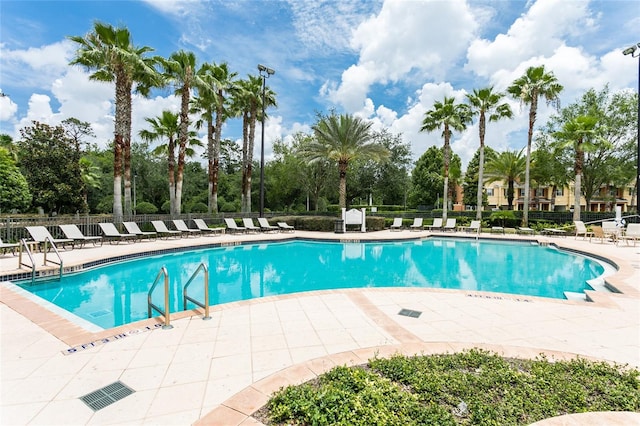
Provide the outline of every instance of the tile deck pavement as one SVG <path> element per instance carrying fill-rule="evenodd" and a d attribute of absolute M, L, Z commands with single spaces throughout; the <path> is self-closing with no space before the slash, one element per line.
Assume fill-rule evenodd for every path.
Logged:
<path fill-rule="evenodd" d="M 173 330 L 156 329 L 158 318 L 104 331 L 90 331 L 39 305 L 7 283 L 0 285 L 0 425 L 150 424 L 251 425 L 260 423 L 251 417 L 279 387 L 309 380 L 337 365 L 358 365 L 377 355 L 446 353 L 477 347 L 510 356 L 534 358 L 542 353 L 557 359 L 581 357 L 640 367 L 640 247 L 586 241 L 569 237 L 526 236 L 483 234 L 483 238 L 531 239 L 605 257 L 615 262 L 620 269 L 606 280 L 622 293 L 589 292 L 592 303 L 457 290 L 413 289 L 351 289 L 269 297 L 211 307 L 211 321 L 203 321 L 201 312 L 191 311 L 172 315 Z M 349 240 L 423 238 L 440 233 L 405 231 L 337 234 L 298 232 L 291 234 L 228 235 L 88 247 L 61 252 L 66 268 L 101 259 L 134 253 L 206 244 L 296 238 L 313 238 Z M 547 419 L 537 425 L 640 424 L 640 413 L 590 413 Z M 95 413 L 78 398 L 118 380 L 135 390 L 133 394 Z M 17 256 L 0 256 L 0 276 L 17 272 Z M 423 312 L 418 319 L 396 315 L 404 308 Z M 67 349 L 85 344 L 88 348 L 66 355 Z M 106 337 L 111 342 L 99 344 Z"/>

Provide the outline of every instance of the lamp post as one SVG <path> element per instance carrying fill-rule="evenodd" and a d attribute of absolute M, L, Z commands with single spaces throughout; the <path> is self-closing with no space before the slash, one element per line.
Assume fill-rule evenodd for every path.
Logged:
<path fill-rule="evenodd" d="M 261 152 L 260 175 L 260 206 L 259 213 L 260 217 L 264 217 L 264 150 L 265 128 L 265 102 L 266 84 L 266 80 L 269 76 L 275 74 L 274 70 L 258 63 L 259 74 L 262 78 L 262 105 L 261 128 Z"/>
<path fill-rule="evenodd" d="M 639 207 L 640 203 L 639 199 L 640 183 L 640 59 L 638 59 L 638 100 L 637 123 L 637 138 L 636 177 L 636 213 L 640 212 L 640 208 Z M 622 53 L 625 55 L 631 55 L 632 58 L 640 58 L 640 42 L 625 49 Z"/>

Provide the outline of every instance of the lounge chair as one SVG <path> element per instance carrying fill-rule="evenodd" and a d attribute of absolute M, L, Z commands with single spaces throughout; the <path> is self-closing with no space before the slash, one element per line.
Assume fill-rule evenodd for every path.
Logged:
<path fill-rule="evenodd" d="M 20 246 L 19 245 L 18 243 L 4 243 L 0 237 L 0 251 L 4 253 L 5 253 L 10 249 L 13 255 L 14 253 L 15 255 L 15 249 Z"/>
<path fill-rule="evenodd" d="M 443 226 L 443 231 L 447 231 L 456 232 L 457 228 L 456 227 L 457 220 L 454 218 L 448 218 L 446 222 L 444 228 Z"/>
<path fill-rule="evenodd" d="M 527 227 L 518 227 L 517 229 L 517 233 L 520 234 L 526 234 L 535 235 L 535 231 L 533 228 Z"/>
<path fill-rule="evenodd" d="M 101 229 L 104 238 L 108 240 L 112 245 L 114 242 L 117 244 L 121 241 L 125 241 L 134 242 L 138 239 L 137 235 L 130 233 L 120 233 L 116 227 L 113 223 L 100 223 L 98 224 Z"/>
<path fill-rule="evenodd" d="M 277 222 L 278 227 L 279 227 L 282 232 L 295 232 L 295 227 L 289 225 L 285 222 Z"/>
<path fill-rule="evenodd" d="M 206 233 L 210 235 L 217 236 L 221 235 L 223 230 L 222 228 L 211 228 L 207 226 L 203 219 L 193 219 L 194 222 L 196 226 L 202 233 Z"/>
<path fill-rule="evenodd" d="M 178 230 L 169 230 L 164 222 L 159 220 L 151 221 L 151 223 L 158 235 L 162 237 L 163 236 L 166 238 L 173 236 L 177 238 L 181 238 L 182 232 Z"/>
<path fill-rule="evenodd" d="M 587 228 L 583 221 L 574 221 L 575 229 L 575 236 L 576 238 L 581 235 L 583 236 L 583 240 L 594 235 L 592 232 L 587 230 Z"/>
<path fill-rule="evenodd" d="M 413 231 L 420 231 L 424 229 L 423 226 L 423 218 L 419 217 L 415 218 L 413 224 L 410 225 L 410 230 Z"/>
<path fill-rule="evenodd" d="M 245 233 L 246 229 L 243 227 L 238 226 L 234 219 L 232 218 L 224 218 L 225 223 L 227 228 L 226 228 L 228 232 L 233 233 Z"/>
<path fill-rule="evenodd" d="M 605 235 L 606 236 L 610 238 L 614 241 L 617 242 L 619 236 L 621 236 L 622 232 L 622 228 L 618 227 L 614 221 L 604 221 L 606 222 L 602 222 L 602 229 Z"/>
<path fill-rule="evenodd" d="M 390 231 L 401 231 L 402 227 L 402 218 L 394 218 L 394 220 L 390 227 Z"/>
<path fill-rule="evenodd" d="M 177 230 L 182 232 L 183 234 L 188 236 L 191 235 L 197 236 L 196 235 L 202 234 L 202 231 L 198 229 L 190 228 L 188 227 L 184 221 L 185 220 L 179 219 L 174 219 L 172 221 L 174 225 Z"/>
<path fill-rule="evenodd" d="M 432 221 L 434 222 L 430 225 L 426 225 L 427 228 L 431 231 L 435 230 L 442 229 L 443 223 L 442 218 L 436 218 Z"/>
<path fill-rule="evenodd" d="M 635 248 L 636 241 L 640 241 L 640 223 L 628 223 L 625 233 L 619 238 L 626 241 L 628 246 L 631 239 Z"/>
<path fill-rule="evenodd" d="M 157 238 L 157 233 L 152 231 L 142 231 L 139 227 L 136 222 L 123 222 L 123 225 L 127 232 L 128 233 L 137 235 L 139 239 L 145 238 L 153 239 Z"/>
<path fill-rule="evenodd" d="M 262 231 L 265 232 L 279 232 L 279 227 L 270 225 L 266 218 L 257 218 L 258 222 Z"/>
<path fill-rule="evenodd" d="M 66 238 L 71 239 L 81 247 L 90 240 L 95 247 L 99 242 L 102 246 L 102 236 L 85 236 L 76 224 L 67 224 L 65 225 L 59 225 Z"/>
<path fill-rule="evenodd" d="M 253 222 L 252 218 L 243 218 L 242 221 L 243 221 L 243 225 L 246 230 L 246 232 L 251 233 L 258 233 L 260 230 L 260 228 L 256 226 Z"/>
<path fill-rule="evenodd" d="M 473 232 L 480 233 L 481 227 L 481 221 L 479 220 L 473 220 L 468 227 L 464 227 L 464 230 L 467 232 Z"/>
<path fill-rule="evenodd" d="M 25 227 L 28 232 L 33 240 L 44 245 L 46 241 L 50 245 L 52 243 L 56 245 L 60 244 L 63 247 L 70 244 L 73 249 L 75 243 L 73 239 L 67 238 L 61 239 L 55 239 L 49 232 L 45 226 L 29 226 Z"/>

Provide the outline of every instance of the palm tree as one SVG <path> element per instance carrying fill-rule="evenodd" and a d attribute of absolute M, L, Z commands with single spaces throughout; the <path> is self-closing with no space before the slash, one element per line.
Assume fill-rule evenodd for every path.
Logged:
<path fill-rule="evenodd" d="M 206 86 L 203 77 L 204 72 L 202 68 L 196 73 L 196 58 L 194 53 L 181 50 L 171 54 L 168 59 L 158 58 L 163 70 L 163 76 L 175 89 L 174 94 L 180 97 L 181 101 L 179 130 L 178 137 L 178 157 L 175 190 L 176 197 L 175 202 L 175 209 L 171 215 L 179 215 L 181 212 L 181 203 L 185 158 L 187 151 L 187 146 L 190 139 L 189 124 L 189 110 L 191 91 L 195 88 Z"/>
<path fill-rule="evenodd" d="M 576 117 L 565 123 L 561 131 L 555 133 L 554 136 L 557 141 L 555 145 L 557 149 L 565 149 L 570 148 L 574 150 L 575 154 L 574 168 L 575 178 L 574 182 L 575 190 L 574 194 L 575 200 L 574 204 L 573 221 L 580 220 L 581 181 L 584 164 L 584 153 L 592 151 L 598 148 L 599 144 L 595 143 L 599 140 L 603 140 L 598 135 L 598 120 L 596 117 L 583 115 Z"/>
<path fill-rule="evenodd" d="M 180 131 L 179 115 L 165 109 L 160 116 L 151 118 L 145 118 L 145 121 L 150 124 L 151 130 L 144 129 L 139 132 L 139 136 L 144 140 L 151 142 L 161 140 L 167 142 L 161 144 L 154 149 L 153 153 L 157 155 L 162 154 L 166 155 L 168 164 L 168 175 L 170 199 L 170 213 L 173 215 L 179 214 L 180 210 L 177 205 L 178 199 L 176 181 L 176 165 L 175 150 Z M 196 138 L 194 132 L 190 132 L 188 141 L 189 145 L 185 149 L 185 156 L 192 156 L 194 152 L 190 145 L 199 145 L 200 141 Z"/>
<path fill-rule="evenodd" d="M 490 183 L 500 181 L 507 181 L 507 192 L 508 210 L 513 210 L 514 190 L 515 182 L 521 182 L 525 168 L 526 159 L 522 155 L 522 150 L 518 152 L 506 151 L 499 154 L 493 159 L 487 163 L 487 178 L 486 183 Z"/>
<path fill-rule="evenodd" d="M 531 148 L 533 136 L 533 130 L 537 114 L 538 102 L 538 97 L 544 97 L 548 105 L 553 104 L 557 109 L 560 105 L 559 94 L 563 89 L 552 72 L 545 73 L 544 65 L 537 67 L 530 67 L 526 70 L 524 75 L 515 80 L 507 90 L 510 95 L 522 103 L 530 105 L 529 116 L 529 123 L 526 158 L 525 183 L 523 226 L 528 226 L 528 216 L 530 193 L 530 168 Z"/>
<path fill-rule="evenodd" d="M 132 43 L 130 32 L 127 28 L 121 27 L 116 28 L 96 21 L 92 32 L 83 37 L 79 36 L 72 36 L 68 38 L 79 45 L 71 65 L 82 65 L 89 70 L 95 70 L 89 79 L 106 82 L 115 82 L 115 120 L 114 143 L 114 191 L 113 212 L 115 221 L 120 221 L 123 215 L 122 196 L 122 182 L 123 154 L 124 161 L 125 211 L 131 215 L 131 193 L 130 150 L 131 143 L 132 89 L 136 82 L 136 91 L 144 96 L 148 95 L 151 87 L 159 84 L 155 66 L 155 59 L 145 57 L 146 53 L 154 50 L 149 47 L 135 47 Z"/>
<path fill-rule="evenodd" d="M 346 175 L 350 162 L 357 160 L 385 161 L 389 156 L 389 150 L 382 145 L 373 142 L 371 129 L 372 123 L 349 114 L 337 115 L 333 113 L 328 116 L 320 117 L 319 121 L 313 127 L 315 138 L 308 140 L 301 149 L 300 154 L 303 159 L 311 163 L 327 160 L 338 163 L 339 173 L 339 207 L 346 208 Z"/>
<path fill-rule="evenodd" d="M 445 96 L 443 102 L 436 101 L 432 109 L 426 112 L 422 124 L 420 131 L 431 132 L 443 127 L 444 147 L 443 151 L 444 159 L 444 178 L 443 201 L 443 221 L 447 219 L 449 180 L 450 152 L 450 139 L 453 130 L 462 131 L 466 129 L 466 125 L 471 122 L 472 118 L 471 108 L 465 104 L 456 104 L 454 98 Z"/>
<path fill-rule="evenodd" d="M 229 116 L 228 108 L 229 106 L 225 95 L 233 90 L 234 79 L 238 73 L 228 71 L 228 63 L 214 64 L 203 64 L 203 79 L 206 85 L 197 89 L 199 93 L 193 100 L 194 109 L 202 113 L 201 118 L 196 124 L 199 128 L 206 121 L 207 131 L 207 155 L 208 161 L 209 193 L 208 213 L 218 212 L 217 198 L 220 156 L 220 147 L 222 124 Z"/>
<path fill-rule="evenodd" d="M 247 80 L 240 80 L 237 85 L 238 90 L 234 93 L 233 102 L 233 108 L 237 114 L 242 116 L 243 124 L 242 172 L 242 212 L 251 212 L 251 189 L 254 145 L 255 139 L 255 132 L 256 122 L 261 119 L 262 109 L 262 85 L 263 81 L 261 77 L 249 75 Z M 276 106 L 275 93 L 270 88 L 265 87 L 265 111 L 268 106 Z"/>
<path fill-rule="evenodd" d="M 504 118 L 512 118 L 513 114 L 510 106 L 506 103 L 500 103 L 505 94 L 493 92 L 493 87 L 489 87 L 478 90 L 474 89 L 472 94 L 467 94 L 467 99 L 471 106 L 472 115 L 479 115 L 479 138 L 480 142 L 479 155 L 478 188 L 477 186 L 477 202 L 476 219 L 482 219 L 482 208 L 484 181 L 483 182 L 484 162 L 484 143 L 486 127 L 486 114 L 489 114 L 489 121 L 494 122 Z"/>

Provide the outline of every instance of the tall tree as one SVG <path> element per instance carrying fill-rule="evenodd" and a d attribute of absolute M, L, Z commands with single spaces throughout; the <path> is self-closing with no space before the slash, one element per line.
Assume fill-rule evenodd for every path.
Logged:
<path fill-rule="evenodd" d="M 163 77 L 168 84 L 174 86 L 174 94 L 180 98 L 181 104 L 179 115 L 180 115 L 178 139 L 178 150 L 177 169 L 175 187 L 175 203 L 173 207 L 176 209 L 171 212 L 172 215 L 180 215 L 182 206 L 182 191 L 184 174 L 185 160 L 188 144 L 190 140 L 189 121 L 189 117 L 191 93 L 194 88 L 203 87 L 207 84 L 203 77 L 205 70 L 201 68 L 197 70 L 196 57 L 194 53 L 182 50 L 173 53 L 167 58 L 158 58 L 160 64 L 163 70 Z"/>
<path fill-rule="evenodd" d="M 443 152 L 444 160 L 444 178 L 443 201 L 443 221 L 447 219 L 449 185 L 450 147 L 450 139 L 453 131 L 462 131 L 466 129 L 467 124 L 471 122 L 472 118 L 471 110 L 468 105 L 460 103 L 456 103 L 454 98 L 445 96 L 442 102 L 436 101 L 432 109 L 426 112 L 422 124 L 420 131 L 425 132 L 431 132 L 441 128 L 443 129 L 442 135 L 444 139 L 444 148 Z"/>
<path fill-rule="evenodd" d="M 68 38 L 79 45 L 74 58 L 69 64 L 83 66 L 89 70 L 96 70 L 89 78 L 98 81 L 115 83 L 114 175 L 113 213 L 115 221 L 120 221 L 123 215 L 122 192 L 123 159 L 124 165 L 125 211 L 131 215 L 130 148 L 131 144 L 132 90 L 135 83 L 137 92 L 144 96 L 148 95 L 151 87 L 159 83 L 154 65 L 156 60 L 145 56 L 154 49 L 147 47 L 134 47 L 129 29 L 122 27 L 114 27 L 105 23 L 96 22 L 92 31 L 84 37 L 72 36 Z"/>
<path fill-rule="evenodd" d="M 468 164 L 464 175 L 463 192 L 463 204 L 468 205 L 472 205 L 477 207 L 477 189 L 479 182 L 479 167 L 480 147 L 474 154 L 474 155 Z M 484 162 L 485 164 L 493 159 L 497 154 L 495 150 L 488 146 L 484 146 Z M 484 190 L 484 181 L 482 184 L 483 189 L 482 196 L 482 205 L 478 208 L 482 211 L 483 207 L 487 205 L 487 196 Z M 485 180 L 483 175 L 483 181 Z"/>
<path fill-rule="evenodd" d="M 557 148 L 561 150 L 566 149 L 571 149 L 574 153 L 574 194 L 575 200 L 574 205 L 573 220 L 577 221 L 581 219 L 580 214 L 581 207 L 580 202 L 582 193 L 581 182 L 584 165 L 584 157 L 585 151 L 590 152 L 596 150 L 601 139 L 598 134 L 598 118 L 590 116 L 579 116 L 565 123 L 562 130 L 554 134 L 557 142 Z"/>
<path fill-rule="evenodd" d="M 139 134 L 142 139 L 150 142 L 159 141 L 166 141 L 166 143 L 162 143 L 155 148 L 154 154 L 163 154 L 167 157 L 168 170 L 170 213 L 173 215 L 179 215 L 181 210 L 178 204 L 182 198 L 178 196 L 177 180 L 179 172 L 176 167 L 176 157 L 175 155 L 176 145 L 180 132 L 180 126 L 178 114 L 165 110 L 160 117 L 144 118 L 151 126 L 151 130 L 142 129 Z M 192 146 L 200 146 L 201 144 L 194 132 L 190 132 L 184 152 L 184 156 L 189 157 L 193 156 L 195 152 Z"/>
<path fill-rule="evenodd" d="M 194 108 L 201 113 L 201 119 L 195 123 L 200 128 L 205 122 L 207 129 L 208 187 L 208 214 L 218 213 L 218 183 L 220 167 L 220 149 L 222 126 L 229 116 L 227 94 L 233 90 L 234 80 L 237 74 L 230 71 L 227 62 L 219 64 L 203 64 L 203 80 L 206 86 L 198 88 L 198 96 L 193 99 Z"/>
<path fill-rule="evenodd" d="M 513 210 L 513 201 L 515 197 L 515 182 L 521 182 L 526 168 L 526 159 L 522 155 L 522 150 L 518 152 L 512 151 L 504 151 L 497 155 L 494 159 L 487 163 L 487 175 L 486 183 L 505 181 L 507 182 L 507 192 L 508 210 Z"/>
<path fill-rule="evenodd" d="M 530 174 L 531 148 L 533 137 L 533 131 L 538 109 L 538 100 L 541 96 L 546 100 L 547 104 L 552 104 L 558 109 L 560 104 L 559 95 L 563 88 L 559 83 L 553 72 L 545 72 L 544 65 L 536 67 L 530 67 L 526 70 L 524 75 L 518 78 L 509 86 L 507 90 L 510 95 L 522 103 L 530 106 L 529 113 L 529 122 L 526 157 L 525 180 L 525 188 L 523 212 L 523 226 L 528 226 L 528 216 L 530 196 Z"/>
<path fill-rule="evenodd" d="M 253 158 L 255 139 L 255 129 L 257 121 L 262 119 L 262 91 L 263 79 L 259 76 L 248 75 L 248 79 L 238 81 L 237 85 L 233 95 L 233 108 L 236 112 L 236 114 L 242 116 L 243 135 L 242 158 L 242 212 L 251 212 L 251 190 L 252 180 Z M 267 85 L 265 88 L 265 112 L 268 106 L 276 106 L 276 95 Z"/>
<path fill-rule="evenodd" d="M 6 213 L 15 210 L 23 212 L 31 205 L 31 196 L 27 181 L 16 165 L 14 158 L 5 147 L 0 146 L 0 213 Z"/>
<path fill-rule="evenodd" d="M 318 122 L 312 127 L 316 138 L 309 141 L 301 151 L 302 158 L 311 163 L 326 160 L 337 162 L 339 171 L 339 207 L 346 208 L 346 176 L 350 163 L 359 159 L 363 160 L 384 161 L 389 157 L 389 150 L 382 145 L 372 141 L 371 122 L 367 122 L 360 118 L 349 114 L 337 115 L 333 113 L 328 116 L 320 116 Z"/>
<path fill-rule="evenodd" d="M 63 127 L 59 126 L 54 127 L 34 121 L 32 126 L 26 127 L 20 130 L 21 138 L 18 143 L 20 159 L 20 165 L 23 174 L 27 180 L 33 197 L 32 206 L 41 207 L 47 212 L 68 213 L 85 212 L 87 207 L 84 201 L 84 185 L 81 174 L 79 153 L 75 150 L 74 141 L 67 136 Z"/>
<path fill-rule="evenodd" d="M 479 154 L 479 163 L 476 206 L 476 219 L 482 219 L 482 211 L 484 187 L 483 179 L 484 167 L 484 152 L 487 114 L 490 122 L 494 122 L 506 118 L 513 118 L 513 113 L 509 104 L 502 101 L 504 94 L 493 91 L 493 87 L 478 89 L 474 89 L 472 94 L 467 94 L 467 99 L 471 107 L 472 114 L 479 116 L 479 139 L 480 143 Z"/>

